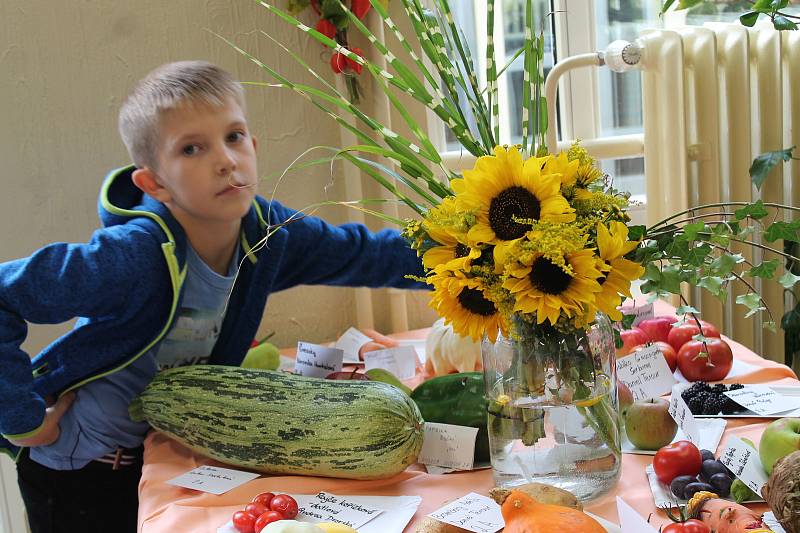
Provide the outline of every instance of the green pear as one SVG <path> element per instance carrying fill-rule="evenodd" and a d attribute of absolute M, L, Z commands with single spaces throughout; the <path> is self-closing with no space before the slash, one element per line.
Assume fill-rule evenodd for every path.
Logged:
<path fill-rule="evenodd" d="M 273 370 L 277 370 L 280 365 L 280 354 L 278 348 L 274 345 L 268 342 L 262 342 L 262 343 L 248 350 L 247 354 L 241 364 L 242 368 L 251 368 Z"/>
<path fill-rule="evenodd" d="M 382 368 L 373 368 L 364 372 L 371 380 L 386 383 L 395 386 L 405 393 L 410 396 L 412 391 L 409 387 L 404 384 L 392 373 Z"/>

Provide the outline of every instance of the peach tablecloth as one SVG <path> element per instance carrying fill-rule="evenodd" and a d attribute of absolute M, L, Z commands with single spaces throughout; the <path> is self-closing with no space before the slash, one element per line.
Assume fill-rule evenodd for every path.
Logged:
<path fill-rule="evenodd" d="M 353 495 L 416 495 L 422 497 L 422 503 L 405 531 L 413 531 L 416 523 L 448 501 L 470 492 L 486 493 L 493 486 L 491 470 L 454 473 L 445 475 L 431 475 L 412 468 L 390 479 L 370 481 L 358 481 L 299 476 L 271 476 L 258 478 L 222 495 L 218 496 L 168 485 L 164 482 L 201 465 L 222 465 L 190 450 L 160 433 L 152 432 L 145 442 L 144 465 L 140 487 L 139 529 L 141 533 L 214 532 L 257 494 L 264 491 L 309 494 L 320 491 Z M 651 456 L 623 454 L 621 480 L 615 491 L 586 505 L 586 510 L 618 524 L 615 496 L 620 495 L 644 517 L 653 516 L 651 522 L 656 526 L 668 522 L 663 512 L 655 508 L 645 473 L 645 467 L 653 461 Z M 740 344 L 731 341 L 735 358 L 758 368 L 748 374 L 735 377 L 737 382 L 800 385 L 795 375 L 788 367 L 763 359 Z M 746 436 L 757 442 L 768 420 L 755 418 L 729 419 L 720 450 L 730 435 Z M 424 335 L 424 330 L 395 335 L 396 338 L 419 338 Z M 753 508 L 760 512 L 767 511 L 766 505 L 753 504 Z"/>

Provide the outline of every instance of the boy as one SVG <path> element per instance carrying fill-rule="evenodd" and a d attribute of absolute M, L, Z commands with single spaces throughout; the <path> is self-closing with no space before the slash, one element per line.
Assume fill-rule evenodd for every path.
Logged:
<path fill-rule="evenodd" d="M 142 444 L 148 426 L 130 421 L 127 411 L 130 400 L 142 391 L 159 369 L 188 364 L 240 364 L 257 329 L 270 293 L 301 284 L 359 285 L 424 288 L 404 275 L 422 275 L 420 261 L 395 230 L 373 234 L 356 223 L 335 227 L 256 196 L 256 140 L 247 128 L 242 87 L 226 72 L 206 62 L 178 62 L 159 67 L 140 82 L 120 109 L 119 131 L 135 165 L 110 172 L 102 187 L 98 206 L 103 225 L 87 244 L 51 244 L 28 258 L 0 264 L 0 444 L 18 458 L 19 483 L 33 532 L 136 531 L 138 486 L 142 461 Z M 31 360 L 20 348 L 26 334 L 26 322 L 53 323 L 80 316 L 75 328 Z"/>

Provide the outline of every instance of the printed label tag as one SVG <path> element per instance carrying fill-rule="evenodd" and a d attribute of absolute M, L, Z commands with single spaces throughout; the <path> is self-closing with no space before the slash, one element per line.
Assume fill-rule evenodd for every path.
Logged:
<path fill-rule="evenodd" d="M 697 446 L 701 446 L 701 434 L 696 420 L 680 394 L 673 394 L 670 402 L 669 413 L 690 441 Z"/>
<path fill-rule="evenodd" d="M 354 327 L 350 327 L 336 342 L 334 348 L 342 349 L 344 353 L 343 362 L 346 364 L 356 364 L 360 363 L 359 351 L 362 346 L 373 340 L 370 337 L 364 334 Z"/>
<path fill-rule="evenodd" d="M 400 346 L 379 350 L 371 351 L 364 354 L 365 371 L 374 368 L 381 368 L 390 372 L 401 380 L 411 379 L 415 376 L 418 359 L 415 349 L 411 346 Z"/>
<path fill-rule="evenodd" d="M 656 345 L 651 345 L 637 351 L 617 361 L 617 374 L 619 379 L 629 387 L 636 401 L 659 397 L 671 391 L 672 387 L 676 382 L 674 377 L 664 357 Z"/>
<path fill-rule="evenodd" d="M 646 520 L 621 498 L 617 495 L 616 500 L 619 520 L 622 533 L 658 533 L 658 531 L 646 521 Z"/>
<path fill-rule="evenodd" d="M 767 482 L 767 476 L 761 463 L 758 452 L 739 437 L 732 436 L 728 439 L 726 448 L 719 459 L 722 463 L 730 469 L 733 474 L 749 487 L 753 491 L 760 495 L 761 489 Z"/>
<path fill-rule="evenodd" d="M 651 303 L 639 306 L 627 307 L 620 308 L 620 311 L 625 315 L 634 315 L 635 317 L 632 323 L 633 328 L 643 321 L 655 317 L 654 310 L 654 305 Z"/>
<path fill-rule="evenodd" d="M 314 377 L 325 378 L 328 374 L 341 371 L 343 366 L 343 352 L 341 349 L 331 348 L 309 343 L 302 342 L 298 342 L 297 352 L 295 366 L 295 373 L 305 376 Z"/>
<path fill-rule="evenodd" d="M 166 482 L 168 484 L 201 491 L 217 495 L 222 494 L 245 483 L 254 479 L 258 478 L 260 474 L 218 467 L 203 465 Z"/>
<path fill-rule="evenodd" d="M 800 397 L 792 397 L 779 394 L 769 387 L 761 385 L 746 385 L 744 388 L 732 391 L 723 392 L 724 394 L 743 407 L 759 415 L 766 416 L 784 412 L 800 408 Z"/>
<path fill-rule="evenodd" d="M 299 514 L 318 522 L 334 522 L 344 524 L 356 529 L 362 526 L 385 511 L 379 508 L 354 501 L 348 496 L 338 496 L 320 491 L 315 497 L 299 506 Z"/>
<path fill-rule="evenodd" d="M 504 520 L 499 505 L 490 498 L 474 493 L 470 493 L 428 515 L 436 520 L 477 533 L 495 533 L 505 526 Z"/>
<path fill-rule="evenodd" d="M 418 461 L 423 464 L 462 470 L 469 470 L 473 469 L 475 444 L 478 428 L 427 422 L 424 426 L 423 446 L 419 456 Z"/>

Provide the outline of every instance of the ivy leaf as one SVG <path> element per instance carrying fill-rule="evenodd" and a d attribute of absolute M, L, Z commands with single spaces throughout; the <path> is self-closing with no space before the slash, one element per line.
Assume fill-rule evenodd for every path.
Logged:
<path fill-rule="evenodd" d="M 662 270 L 662 278 L 660 284 L 661 288 L 666 291 L 673 294 L 679 294 L 681 289 L 680 290 L 681 279 L 679 270 L 674 268 L 666 268 Z"/>
<path fill-rule="evenodd" d="M 696 240 L 698 234 L 702 231 L 707 232 L 707 228 L 705 223 L 701 222 L 694 223 L 688 224 L 683 227 L 684 235 L 688 241 L 692 241 Z"/>
<path fill-rule="evenodd" d="M 683 258 L 689 253 L 689 242 L 684 236 L 680 236 L 675 238 L 672 242 L 667 248 L 667 253 L 672 256 Z"/>
<path fill-rule="evenodd" d="M 642 225 L 635 225 L 633 226 L 629 226 L 628 231 L 628 240 L 637 241 L 643 239 L 646 233 L 646 226 Z"/>
<path fill-rule="evenodd" d="M 735 211 L 735 216 L 736 220 L 742 220 L 748 217 L 755 219 L 760 219 L 768 216 L 768 212 L 764 206 L 763 202 L 759 198 L 759 200 Z"/>
<path fill-rule="evenodd" d="M 770 331 L 774 333 L 777 332 L 776 325 L 777 324 L 773 321 L 766 321 L 762 322 L 762 328 Z"/>
<path fill-rule="evenodd" d="M 710 254 L 712 250 L 711 246 L 707 244 L 702 245 L 693 247 L 685 256 L 684 261 L 687 265 L 694 266 L 699 266 L 704 264 L 706 257 Z"/>
<path fill-rule="evenodd" d="M 776 270 L 781 263 L 779 259 L 771 259 L 763 262 L 747 271 L 746 274 L 752 277 L 759 277 L 763 279 L 773 279 Z"/>
<path fill-rule="evenodd" d="M 791 290 L 798 281 L 800 281 L 800 276 L 797 276 L 792 273 L 787 271 L 778 281 L 785 289 Z"/>
<path fill-rule="evenodd" d="M 692 306 L 688 305 L 683 305 L 685 306 L 681 306 L 676 309 L 676 314 L 679 315 L 689 314 L 690 313 L 695 314 L 699 314 L 700 312 L 699 310 Z"/>
<path fill-rule="evenodd" d="M 785 16 L 777 15 L 772 20 L 774 28 L 777 30 L 797 30 L 798 28 L 796 24 Z"/>
<path fill-rule="evenodd" d="M 739 16 L 740 23 L 744 26 L 749 27 L 753 27 L 757 20 L 760 14 L 758 11 L 749 11 Z"/>
<path fill-rule="evenodd" d="M 751 293 L 740 295 L 736 298 L 736 303 L 743 305 L 749 309 L 749 311 L 745 316 L 745 318 L 749 317 L 764 308 L 760 306 L 761 300 L 760 296 L 756 293 L 751 292 Z"/>
<path fill-rule="evenodd" d="M 715 276 L 703 276 L 697 284 L 698 287 L 703 288 L 707 290 L 712 294 L 718 296 L 723 286 L 724 281 L 723 278 Z"/>
<path fill-rule="evenodd" d="M 770 8 L 774 10 L 777 10 L 782 9 L 788 6 L 788 4 L 789 0 L 771 0 L 770 4 Z"/>
<path fill-rule="evenodd" d="M 721 276 L 725 276 L 731 272 L 736 264 L 743 262 L 744 258 L 739 254 L 733 254 L 724 253 L 712 262 L 710 266 L 712 271 Z"/>
<path fill-rule="evenodd" d="M 800 219 L 789 222 L 777 221 L 769 226 L 764 233 L 764 238 L 769 242 L 773 242 L 779 239 L 795 242 L 800 242 Z"/>
<path fill-rule="evenodd" d="M 657 265 L 653 263 L 648 263 L 645 269 L 644 279 L 651 281 L 657 282 L 661 280 L 662 276 L 661 269 Z"/>
<path fill-rule="evenodd" d="M 763 153 L 754 159 L 750 168 L 749 172 L 752 181 L 758 190 L 760 190 L 770 171 L 779 163 L 783 161 L 790 161 L 792 157 L 792 153 L 794 145 L 791 148 Z M 753 24 L 747 24 L 742 19 L 746 14 L 739 18 L 744 26 L 752 26 Z M 757 19 L 758 13 L 755 14 Z"/>

